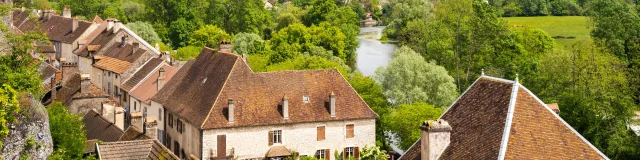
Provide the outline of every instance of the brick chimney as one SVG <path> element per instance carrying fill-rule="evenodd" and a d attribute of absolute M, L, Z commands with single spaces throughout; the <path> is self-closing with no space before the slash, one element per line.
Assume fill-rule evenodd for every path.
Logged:
<path fill-rule="evenodd" d="M 285 94 L 283 98 L 282 99 L 282 111 L 283 117 L 285 120 L 289 119 L 288 108 L 288 98 L 286 94 Z"/>
<path fill-rule="evenodd" d="M 330 111 L 331 117 L 336 117 L 336 96 L 333 91 L 332 93 L 331 91 L 330 97 L 329 95 L 330 105 Z"/>
<path fill-rule="evenodd" d="M 72 32 L 75 32 L 77 29 L 79 24 L 77 23 L 79 23 L 78 18 L 79 17 L 74 17 L 72 20 Z"/>
<path fill-rule="evenodd" d="M 71 11 L 69 7 L 67 6 L 65 6 L 63 10 L 63 17 L 66 18 L 71 18 Z"/>
<path fill-rule="evenodd" d="M 160 91 L 163 86 L 164 86 L 165 82 L 166 74 L 165 69 L 161 67 L 158 72 L 159 73 L 157 81 L 157 91 Z"/>
<path fill-rule="evenodd" d="M 228 119 L 229 123 L 234 123 L 234 103 L 233 99 L 229 99 L 228 102 Z"/>
<path fill-rule="evenodd" d="M 108 31 L 112 29 L 114 25 L 114 20 L 112 19 L 108 19 L 106 20 L 107 22 L 107 29 L 106 30 Z"/>
<path fill-rule="evenodd" d="M 90 79 L 90 75 L 86 73 L 81 75 L 81 94 L 86 95 L 86 94 L 90 94 L 90 83 L 91 85 Z"/>
<path fill-rule="evenodd" d="M 421 137 L 420 141 L 421 149 L 421 160 L 437 160 L 441 156 L 445 149 L 449 146 L 450 142 L 450 138 L 452 127 L 444 120 L 440 119 L 436 121 L 432 120 L 428 120 L 423 123 L 420 127 L 421 131 Z"/>
<path fill-rule="evenodd" d="M 116 19 L 115 21 L 114 19 L 114 23 L 113 27 L 114 29 L 113 28 L 113 33 L 117 33 L 120 29 L 122 26 L 121 22 L 120 21 Z"/>

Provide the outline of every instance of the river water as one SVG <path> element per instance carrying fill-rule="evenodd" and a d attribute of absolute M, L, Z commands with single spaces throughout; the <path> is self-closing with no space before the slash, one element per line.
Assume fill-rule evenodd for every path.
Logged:
<path fill-rule="evenodd" d="M 389 43 L 383 43 L 377 40 L 381 38 L 384 26 L 380 26 L 376 27 L 362 27 L 358 38 L 359 46 L 356 51 L 357 53 L 357 58 L 356 67 L 363 75 L 368 76 L 375 76 L 375 70 L 380 67 L 386 67 L 391 59 L 393 58 L 393 53 L 398 47 L 397 45 Z M 387 136 L 390 137 L 391 146 L 393 150 L 401 154 L 404 154 L 404 151 L 397 146 L 392 143 L 398 141 L 393 134 L 386 132 Z"/>
<path fill-rule="evenodd" d="M 356 51 L 357 53 L 357 58 L 356 67 L 363 75 L 367 76 L 371 76 L 375 75 L 375 71 L 378 67 L 382 67 L 387 66 L 389 61 L 393 58 L 393 53 L 398 47 L 394 44 L 383 43 L 377 40 L 382 36 L 382 30 L 386 27 L 382 26 L 376 27 L 362 27 L 360 33 L 361 35 L 366 34 L 371 36 L 358 36 L 359 46 Z"/>

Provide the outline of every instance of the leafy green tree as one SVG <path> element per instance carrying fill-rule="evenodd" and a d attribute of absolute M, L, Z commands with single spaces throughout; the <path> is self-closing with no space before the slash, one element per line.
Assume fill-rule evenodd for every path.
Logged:
<path fill-rule="evenodd" d="M 63 159 L 77 159 L 82 158 L 82 156 L 85 152 L 86 138 L 86 134 L 84 128 L 83 130 L 84 124 L 82 118 L 78 115 L 68 113 L 67 107 L 58 102 L 56 102 L 47 108 L 49 115 L 49 119 L 51 134 L 53 141 L 54 148 L 55 152 L 60 152 L 64 154 L 62 155 Z"/>
<path fill-rule="evenodd" d="M 422 102 L 416 102 L 412 104 L 401 104 L 396 107 L 389 115 L 384 116 L 382 120 L 384 125 L 389 132 L 395 135 L 398 140 L 396 143 L 401 149 L 406 150 L 420 138 L 420 131 L 419 126 L 426 120 L 434 120 L 438 118 L 443 112 L 441 108 Z"/>
<path fill-rule="evenodd" d="M 361 151 L 359 159 L 364 160 L 386 160 L 390 157 L 389 156 L 384 150 L 382 150 L 377 146 L 365 146 Z"/>
<path fill-rule="evenodd" d="M 169 36 L 171 43 L 172 41 L 171 45 L 175 47 L 179 47 L 186 46 L 191 38 L 193 34 L 193 29 L 194 31 L 197 27 L 197 26 L 196 22 L 187 20 L 188 19 L 183 18 L 179 18 L 178 20 L 171 22 L 169 29 L 171 31 Z"/>
<path fill-rule="evenodd" d="M 420 19 L 427 19 L 433 16 L 433 6 L 434 2 L 431 0 L 392 0 L 390 3 L 385 5 L 385 23 L 388 24 L 384 32 L 389 38 L 394 39 L 405 36 L 410 33 L 403 31 L 409 21 Z"/>
<path fill-rule="evenodd" d="M 161 40 L 157 33 L 155 31 L 153 27 L 150 23 L 138 21 L 138 22 L 127 23 L 127 27 L 130 29 L 138 35 L 143 39 L 149 43 L 153 44 L 162 42 L 161 41 Z"/>
<path fill-rule="evenodd" d="M 628 86 L 629 81 L 625 72 L 625 63 L 609 53 L 603 52 L 592 43 L 578 42 L 565 51 L 561 50 L 554 53 L 549 53 L 542 59 L 541 72 L 537 77 L 529 77 L 529 82 L 525 82 L 526 86 L 531 86 L 532 91 L 548 103 L 557 102 L 561 109 L 560 116 L 595 146 L 610 158 L 615 159 L 632 159 L 639 156 L 640 143 L 636 137 L 626 129 L 627 122 L 632 115 L 632 110 L 638 107 L 633 102 L 633 98 Z"/>
<path fill-rule="evenodd" d="M 145 16 L 145 12 L 146 7 L 144 4 L 136 2 L 137 1 L 124 1 L 122 5 L 122 9 L 124 13 L 129 21 L 130 22 L 136 22 L 144 20 Z"/>
<path fill-rule="evenodd" d="M 265 42 L 259 35 L 252 33 L 240 33 L 236 35 L 235 36 L 232 42 L 232 49 L 233 53 L 241 55 L 262 54 L 265 52 Z"/>
<path fill-rule="evenodd" d="M 363 75 L 359 73 L 351 73 L 347 79 L 351 85 L 354 89 L 372 109 L 375 112 L 381 117 L 386 115 L 391 112 L 391 104 L 387 103 L 387 99 L 384 95 L 382 91 L 382 86 L 375 81 L 374 79 Z M 376 122 L 376 140 L 376 145 L 385 148 L 389 147 L 385 145 L 387 145 L 386 138 L 384 132 L 385 128 L 382 123 L 381 119 L 377 119 Z"/>
<path fill-rule="evenodd" d="M 294 59 L 290 59 L 286 61 L 280 63 L 274 64 L 267 66 L 267 71 L 271 71 L 294 70 L 309 70 L 330 69 L 334 68 L 339 70 L 343 75 L 347 73 L 346 69 L 341 68 L 340 64 L 336 63 L 320 57 L 314 56 L 307 57 L 303 56 L 299 56 Z"/>
<path fill-rule="evenodd" d="M 458 95 L 453 77 L 449 76 L 445 68 L 437 65 L 433 62 L 427 62 L 417 53 L 405 46 L 399 49 L 394 52 L 394 57 L 386 68 L 379 68 L 376 72 L 376 80 L 381 83 L 386 97 L 395 104 L 411 104 L 415 102 L 424 102 L 431 103 L 440 108 L 445 108 L 449 105 L 456 99 Z"/>
<path fill-rule="evenodd" d="M 267 11 L 264 7 L 264 2 L 261 0 L 244 0 L 240 1 L 232 0 L 226 0 L 226 5 L 228 8 L 228 18 L 225 24 L 225 30 L 233 34 L 244 32 L 251 33 L 256 33 L 260 34 L 267 33 L 268 26 L 273 22 L 271 12 Z"/>
<path fill-rule="evenodd" d="M 310 8 L 308 12 L 304 17 L 304 21 L 305 25 L 310 26 L 313 24 L 318 24 L 321 22 L 328 20 L 327 15 L 327 13 L 330 13 L 338 9 L 338 7 L 335 2 L 334 0 L 314 0 L 313 3 L 312 8 Z"/>
<path fill-rule="evenodd" d="M 212 48 L 217 48 L 219 43 L 223 40 L 225 40 L 229 41 L 231 37 L 231 36 L 221 29 L 216 26 L 210 25 L 205 25 L 199 29 L 194 32 L 189 41 L 190 46 L 206 46 Z"/>
<path fill-rule="evenodd" d="M 14 114 L 17 114 L 20 110 L 17 92 L 10 86 L 5 84 L 0 87 L 0 148 L 2 148 L 2 143 L 7 135 L 9 135 L 9 129 L 7 125 L 10 123 L 15 123 L 17 120 Z"/>
<path fill-rule="evenodd" d="M 202 47 L 196 46 L 187 46 L 178 49 L 176 55 L 173 57 L 176 58 L 178 60 L 183 61 L 187 61 L 187 60 L 196 58 L 198 56 L 202 49 Z"/>

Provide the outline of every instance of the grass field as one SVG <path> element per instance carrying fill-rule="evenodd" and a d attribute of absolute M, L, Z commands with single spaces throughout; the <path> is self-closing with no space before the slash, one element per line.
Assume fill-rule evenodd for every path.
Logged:
<path fill-rule="evenodd" d="M 509 17 L 504 19 L 508 21 L 509 25 L 521 25 L 525 27 L 532 27 L 539 28 L 547 32 L 551 36 L 562 36 L 567 37 L 572 36 L 576 39 L 556 39 L 558 46 L 556 47 L 563 47 L 571 44 L 576 41 L 582 41 L 586 40 L 590 37 L 589 18 L 582 16 L 545 16 L 543 17 Z"/>

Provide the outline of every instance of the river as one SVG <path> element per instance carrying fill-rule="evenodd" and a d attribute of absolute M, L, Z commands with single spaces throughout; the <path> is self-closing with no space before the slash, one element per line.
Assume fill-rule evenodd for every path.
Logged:
<path fill-rule="evenodd" d="M 382 36 L 382 31 L 386 27 L 382 26 L 376 27 L 365 27 L 361 28 L 360 35 L 358 38 L 359 46 L 356 51 L 357 53 L 357 58 L 356 67 L 363 75 L 368 76 L 374 76 L 376 68 L 387 66 L 389 61 L 393 58 L 393 53 L 398 47 L 394 44 L 383 43 L 377 40 Z"/>
<path fill-rule="evenodd" d="M 375 70 L 379 67 L 383 67 L 387 66 L 389 62 L 393 57 L 393 53 L 398 47 L 397 45 L 389 43 L 383 43 L 378 40 L 382 37 L 382 32 L 385 27 L 383 26 L 376 27 L 362 27 L 358 38 L 359 46 L 356 51 L 357 53 L 357 58 L 356 67 L 363 75 L 368 76 L 375 76 Z M 393 150 L 401 154 L 404 154 L 404 151 L 397 146 L 392 143 L 398 141 L 393 134 L 389 133 L 385 133 L 389 137 L 392 144 L 390 144 Z"/>

